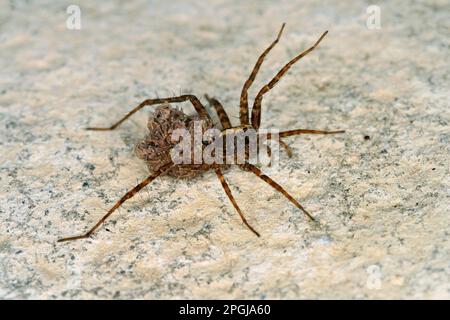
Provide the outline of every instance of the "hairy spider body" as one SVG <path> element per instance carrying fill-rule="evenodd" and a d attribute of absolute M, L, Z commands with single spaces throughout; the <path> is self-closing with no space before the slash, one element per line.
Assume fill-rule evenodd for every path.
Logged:
<path fill-rule="evenodd" d="M 201 123 L 203 131 L 215 127 L 211 121 L 199 121 L 201 117 L 188 115 L 179 110 L 168 105 L 157 107 L 154 113 L 150 115 L 147 126 L 149 131 L 145 139 L 138 143 L 135 150 L 138 157 L 146 162 L 150 172 L 154 173 L 159 171 L 163 167 L 171 163 L 172 159 L 171 152 L 178 142 L 172 139 L 173 131 L 183 129 L 187 130 L 192 138 L 194 137 L 194 123 Z M 164 173 L 170 176 L 178 178 L 191 178 L 199 174 L 211 169 L 211 165 L 203 163 L 199 164 L 194 164 L 194 159 L 192 159 L 192 164 L 178 164 L 171 167 Z M 194 141 L 191 142 L 192 148 L 195 147 Z M 191 154 L 194 158 L 194 149 Z"/>
<path fill-rule="evenodd" d="M 181 178 L 190 178 L 209 170 L 214 170 L 222 186 L 230 201 L 240 216 L 242 221 L 256 236 L 261 235 L 249 224 L 234 198 L 222 172 L 229 164 L 213 162 L 208 164 L 204 162 L 187 164 L 175 164 L 171 154 L 177 142 L 172 139 L 172 133 L 178 129 L 184 129 L 193 134 L 196 121 L 201 120 L 203 130 L 214 128 L 212 120 L 206 109 L 195 95 L 182 95 L 160 99 L 147 99 L 134 108 L 112 126 L 104 128 L 87 128 L 88 130 L 105 131 L 113 130 L 135 113 L 144 107 L 158 104 L 163 106 L 156 109 L 149 119 L 148 124 L 149 134 L 136 147 L 136 155 L 146 162 L 150 171 L 150 175 L 121 197 L 97 223 L 85 234 L 59 239 L 58 241 L 68 241 L 90 237 L 101 224 L 119 207 L 159 176 L 166 175 Z M 272 80 L 262 87 L 256 96 L 250 115 L 248 101 L 248 91 L 254 80 L 265 57 L 279 40 L 285 25 L 283 24 L 276 39 L 270 45 L 259 57 L 249 77 L 243 86 L 240 98 L 240 125 L 232 126 L 230 120 L 221 103 L 216 99 L 205 96 L 218 115 L 222 129 L 220 137 L 200 145 L 193 143 L 191 148 L 200 148 L 201 152 L 206 146 L 226 138 L 227 135 L 231 133 L 244 135 L 248 129 L 254 129 L 257 136 L 261 121 L 261 112 L 263 96 L 273 88 L 294 63 L 315 49 L 327 33 L 327 31 L 309 48 L 296 56 L 283 67 Z M 246 157 L 245 162 L 237 165 L 242 169 L 254 174 L 283 195 L 309 218 L 315 220 L 297 200 L 293 197 L 281 186 L 248 161 L 247 145 L 244 145 Z M 279 132 L 279 138 L 305 134 L 331 134 L 341 133 L 345 131 L 329 131 L 305 129 L 298 129 Z M 187 115 L 181 111 L 170 106 L 171 103 L 180 103 L 183 102 L 190 102 L 198 114 L 194 116 Z M 289 156 L 293 153 L 281 138 L 278 143 L 285 147 Z M 226 156 L 225 151 L 221 156 Z M 194 134 L 189 135 L 194 138 Z M 270 134 L 267 139 L 271 139 Z"/>

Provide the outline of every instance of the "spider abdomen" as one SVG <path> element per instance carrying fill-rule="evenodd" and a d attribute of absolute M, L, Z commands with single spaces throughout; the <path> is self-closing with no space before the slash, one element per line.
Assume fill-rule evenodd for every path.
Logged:
<path fill-rule="evenodd" d="M 194 148 L 203 148 L 203 144 L 199 146 L 194 143 L 194 127 L 195 123 L 202 126 L 202 131 L 213 128 L 213 124 L 208 121 L 202 120 L 197 116 L 193 116 L 187 115 L 180 110 L 172 107 L 168 104 L 157 108 L 150 116 L 147 125 L 149 131 L 146 137 L 136 145 L 136 155 L 141 159 L 145 160 L 148 167 L 151 172 L 156 172 L 162 167 L 172 162 L 172 150 L 180 141 L 174 138 L 174 130 L 184 130 L 188 133 L 191 140 L 191 162 L 186 164 L 178 164 L 171 167 L 166 173 L 171 176 L 181 178 L 189 178 L 197 175 L 211 168 L 211 165 L 203 163 L 196 164 L 194 161 Z M 201 153 L 204 150 L 196 150 Z"/>

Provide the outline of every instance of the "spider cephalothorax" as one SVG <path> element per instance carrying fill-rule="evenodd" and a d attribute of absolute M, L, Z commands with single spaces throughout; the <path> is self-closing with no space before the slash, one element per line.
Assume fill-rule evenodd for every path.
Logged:
<path fill-rule="evenodd" d="M 160 99 L 149 99 L 144 101 L 129 112 L 121 119 L 109 128 L 88 128 L 88 130 L 98 130 L 105 131 L 114 129 L 139 110 L 146 106 L 161 104 L 166 105 L 156 109 L 150 117 L 148 124 L 149 133 L 136 147 L 136 154 L 147 163 L 151 174 L 124 195 L 87 233 L 77 236 L 64 238 L 57 241 L 66 241 L 87 238 L 120 206 L 160 175 L 189 178 L 208 170 L 214 170 L 222 185 L 225 192 L 246 226 L 255 234 L 259 236 L 258 232 L 248 223 L 235 200 L 227 183 L 222 173 L 222 169 L 228 168 L 228 164 L 220 162 L 207 163 L 203 162 L 178 163 L 174 161 L 172 152 L 178 141 L 173 140 L 172 133 L 178 129 L 184 129 L 194 137 L 193 131 L 196 122 L 200 122 L 203 130 L 213 128 L 213 121 L 205 108 L 195 95 L 181 95 L 179 96 Z M 243 86 L 240 99 L 240 125 L 232 126 L 229 118 L 222 105 L 216 98 L 205 97 L 214 108 L 218 115 L 222 129 L 220 137 L 224 138 L 230 133 L 243 133 L 253 128 L 258 136 L 261 120 L 261 112 L 263 96 L 275 86 L 292 65 L 316 48 L 327 32 L 323 33 L 313 46 L 296 56 L 283 67 L 271 81 L 261 88 L 255 98 L 250 117 L 248 101 L 248 92 L 265 57 L 278 41 L 284 28 L 284 23 L 276 39 L 259 57 L 249 77 Z M 240 168 L 253 173 L 281 193 L 293 204 L 302 211 L 312 220 L 314 219 L 287 191 L 258 168 L 246 160 L 247 154 L 244 163 L 236 163 Z M 279 142 L 290 154 L 290 150 L 280 138 L 303 134 L 330 134 L 341 133 L 345 131 L 329 131 L 305 129 L 295 129 L 297 130 L 280 131 L 279 136 Z M 169 103 L 177 103 L 189 101 L 197 112 L 197 116 L 189 116 L 177 109 L 170 107 Z M 205 147 L 220 140 L 213 140 L 206 143 L 192 144 L 192 149 L 199 148 L 201 152 Z M 243 145 L 246 154 L 248 145 Z"/>

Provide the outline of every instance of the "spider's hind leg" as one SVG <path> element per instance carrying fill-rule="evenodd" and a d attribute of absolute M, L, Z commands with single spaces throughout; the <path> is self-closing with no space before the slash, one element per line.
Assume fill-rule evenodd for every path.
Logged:
<path fill-rule="evenodd" d="M 135 195 L 143 188 L 167 170 L 173 165 L 169 164 L 164 166 L 157 172 L 149 176 L 130 190 L 119 200 L 115 204 L 92 228 L 87 232 L 85 234 L 74 236 L 59 239 L 58 242 L 62 242 L 75 240 L 82 239 L 90 237 L 101 224 L 117 209 L 126 201 L 131 198 Z"/>
<path fill-rule="evenodd" d="M 132 115 L 144 107 L 147 106 L 159 104 L 176 103 L 184 102 L 186 101 L 190 101 L 201 118 L 207 120 L 211 120 L 210 117 L 205 108 L 196 96 L 188 94 L 186 95 L 182 95 L 173 97 L 165 98 L 149 99 L 145 100 L 126 114 L 126 115 L 110 127 L 89 127 L 85 129 L 87 130 L 104 131 L 113 130 L 116 128 L 126 120 Z"/>

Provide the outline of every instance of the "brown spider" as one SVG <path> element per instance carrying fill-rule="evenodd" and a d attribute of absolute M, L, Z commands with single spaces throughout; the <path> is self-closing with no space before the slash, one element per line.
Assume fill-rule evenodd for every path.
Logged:
<path fill-rule="evenodd" d="M 85 234 L 59 239 L 58 242 L 80 239 L 89 237 L 116 209 L 159 176 L 165 174 L 176 177 L 189 178 L 211 169 L 215 170 L 225 192 L 246 226 L 256 235 L 261 236 L 247 221 L 231 193 L 230 189 L 222 173 L 221 168 L 225 168 L 229 165 L 216 163 L 210 164 L 174 164 L 171 158 L 171 151 L 176 144 L 169 138 L 174 129 L 184 128 L 192 132 L 194 120 L 203 120 L 203 129 L 214 127 L 212 119 L 198 98 L 193 95 L 181 95 L 179 96 L 159 99 L 147 99 L 129 112 L 115 124 L 107 128 L 87 128 L 87 130 L 108 131 L 116 128 L 132 115 L 145 106 L 160 104 L 178 103 L 188 101 L 193 105 L 198 115 L 194 116 L 189 116 L 169 105 L 159 107 L 150 117 L 148 124 L 149 132 L 146 138 L 136 146 L 136 152 L 138 156 L 146 161 L 151 173 L 148 177 L 131 189 Z M 249 128 L 259 131 L 261 119 L 261 107 L 263 96 L 275 86 L 292 65 L 316 48 L 328 31 L 324 32 L 315 44 L 295 57 L 284 66 L 269 83 L 262 87 L 256 96 L 251 114 L 251 119 L 249 119 L 248 90 L 252 84 L 265 57 L 279 40 L 285 25 L 283 24 L 276 39 L 272 43 L 259 57 L 249 77 L 243 86 L 240 99 L 240 125 L 233 127 L 221 103 L 216 99 L 205 96 L 208 101 L 214 108 L 218 115 L 223 130 L 221 131 L 224 137 L 229 131 L 245 133 Z M 243 164 L 239 164 L 239 168 L 253 173 L 281 193 L 292 203 L 303 212 L 312 220 L 314 219 L 299 202 L 295 199 L 277 183 L 252 164 L 247 161 Z M 279 133 L 279 138 L 303 134 L 329 134 L 342 133 L 346 131 L 329 131 L 302 129 L 283 131 Z M 286 144 L 280 140 L 280 144 L 291 154 L 290 150 Z"/>

